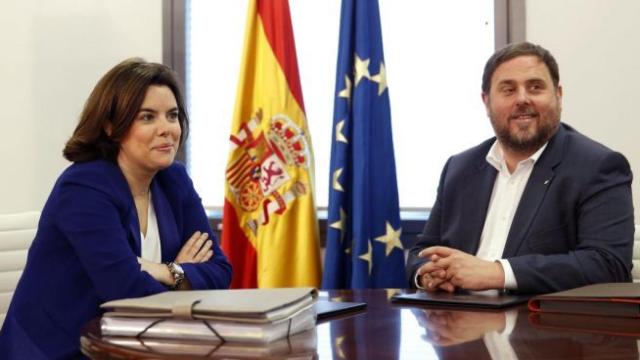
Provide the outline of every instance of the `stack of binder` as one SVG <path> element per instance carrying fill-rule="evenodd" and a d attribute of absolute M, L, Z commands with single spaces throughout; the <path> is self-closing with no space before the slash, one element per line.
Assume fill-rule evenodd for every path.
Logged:
<path fill-rule="evenodd" d="M 104 303 L 101 307 L 107 310 L 101 320 L 102 337 L 122 337 L 166 339 L 207 340 L 244 343 L 269 343 L 315 327 L 316 319 L 316 311 L 314 307 L 317 297 L 317 291 L 312 288 L 283 288 L 277 289 L 210 290 L 200 291 L 173 291 L 140 298 L 117 300 Z"/>
<path fill-rule="evenodd" d="M 248 343 L 230 342 L 222 343 L 215 341 L 201 341 L 187 340 L 120 337 L 103 337 L 102 340 L 119 347 L 127 348 L 131 352 L 132 358 L 139 354 L 142 358 L 150 352 L 158 359 L 178 357 L 200 357 L 234 359 L 260 359 L 265 358 L 276 359 L 317 359 L 317 349 L 316 330 L 312 329 L 294 335 L 288 338 L 279 340 L 269 343 Z"/>

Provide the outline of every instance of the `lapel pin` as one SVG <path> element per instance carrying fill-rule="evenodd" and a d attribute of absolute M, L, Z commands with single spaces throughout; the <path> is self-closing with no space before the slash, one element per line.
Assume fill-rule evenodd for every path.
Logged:
<path fill-rule="evenodd" d="M 548 179 L 544 181 L 544 185 L 548 185 L 550 181 L 550 179 Z"/>

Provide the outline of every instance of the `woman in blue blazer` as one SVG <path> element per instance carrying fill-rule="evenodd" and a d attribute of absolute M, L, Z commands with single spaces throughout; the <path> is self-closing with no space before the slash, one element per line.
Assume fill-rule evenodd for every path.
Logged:
<path fill-rule="evenodd" d="M 110 300 L 143 296 L 171 290 L 228 288 L 231 277 L 231 266 L 214 239 L 204 208 L 183 166 L 174 162 L 174 157 L 188 130 L 188 118 L 176 77 L 169 68 L 137 59 L 130 59 L 118 64 L 99 81 L 86 103 L 78 125 L 64 150 L 65 157 L 73 162 L 58 179 L 43 209 L 36 236 L 30 249 L 26 265 L 14 295 L 0 334 L 0 355 L 6 359 L 52 359 L 80 357 L 79 340 L 82 326 L 91 319 L 101 315 L 99 304 Z"/>

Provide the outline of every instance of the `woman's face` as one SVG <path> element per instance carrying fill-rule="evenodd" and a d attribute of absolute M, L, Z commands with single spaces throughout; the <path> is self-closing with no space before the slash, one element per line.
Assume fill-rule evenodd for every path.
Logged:
<path fill-rule="evenodd" d="M 153 175 L 158 171 L 171 165 L 174 160 L 179 144 L 181 133 L 181 129 L 179 121 L 179 111 L 175 97 L 169 87 L 162 85 L 153 85 L 148 88 L 143 102 L 129 130 L 120 143 L 120 147 L 117 159 L 119 165 L 123 171 L 132 173 Z"/>

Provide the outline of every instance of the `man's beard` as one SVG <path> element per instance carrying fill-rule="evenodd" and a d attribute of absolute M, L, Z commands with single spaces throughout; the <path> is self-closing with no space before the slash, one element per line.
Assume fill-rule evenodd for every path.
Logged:
<path fill-rule="evenodd" d="M 524 108 L 520 108 L 509 116 L 509 122 L 504 126 L 498 126 L 494 120 L 494 114 L 491 114 L 491 122 L 497 137 L 501 145 L 514 152 L 529 155 L 534 153 L 547 142 L 555 133 L 558 127 L 560 115 L 559 109 L 555 108 L 542 114 L 529 107 Z M 517 129 L 512 134 L 511 127 L 511 119 L 519 116 L 529 116 L 536 117 L 536 124 L 531 123 L 525 128 Z M 530 134 L 532 126 L 536 128 Z"/>

